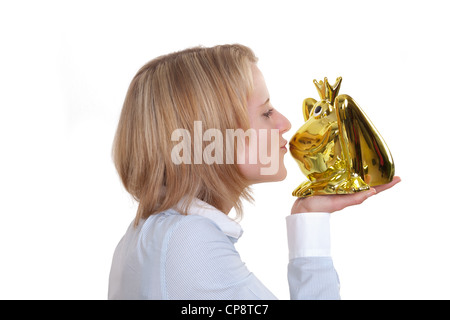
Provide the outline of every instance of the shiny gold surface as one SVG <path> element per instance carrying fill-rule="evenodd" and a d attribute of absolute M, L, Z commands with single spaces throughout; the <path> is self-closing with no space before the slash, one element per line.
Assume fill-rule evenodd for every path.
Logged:
<path fill-rule="evenodd" d="M 332 87 L 326 78 L 322 81 L 313 80 L 320 97 L 319 102 L 312 98 L 308 98 L 303 101 L 303 115 L 306 122 L 292 137 L 289 144 L 291 154 L 298 164 L 302 172 L 309 178 L 293 191 L 293 195 L 299 197 L 328 194 L 346 194 L 366 190 L 373 186 L 387 183 L 393 180 L 394 172 L 394 163 L 390 151 L 380 134 L 358 104 L 349 96 L 344 94 L 338 95 L 342 79 L 340 76 Z"/>

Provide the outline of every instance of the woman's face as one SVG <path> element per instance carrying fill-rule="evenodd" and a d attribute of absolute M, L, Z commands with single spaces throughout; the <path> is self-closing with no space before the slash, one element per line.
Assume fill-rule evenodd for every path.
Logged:
<path fill-rule="evenodd" d="M 253 91 L 248 100 L 248 113 L 250 126 L 255 135 L 254 139 L 247 139 L 245 145 L 245 163 L 238 164 L 240 171 L 250 182 L 255 183 L 275 181 L 281 181 L 286 177 L 287 173 L 284 163 L 284 155 L 288 152 L 286 147 L 287 141 L 281 135 L 290 130 L 291 125 L 288 119 L 286 118 L 273 107 L 270 101 L 270 96 L 263 76 L 257 65 L 252 65 L 253 83 Z"/>

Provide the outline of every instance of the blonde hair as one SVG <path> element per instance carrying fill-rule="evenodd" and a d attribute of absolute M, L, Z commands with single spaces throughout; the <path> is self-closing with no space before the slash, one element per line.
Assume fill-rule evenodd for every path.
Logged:
<path fill-rule="evenodd" d="M 186 200 L 181 213 L 185 214 L 192 200 L 197 197 L 222 211 L 234 207 L 239 218 L 243 212 L 241 199 L 252 200 L 248 182 L 240 172 L 235 162 L 231 164 L 174 164 L 171 157 L 171 150 L 177 142 L 171 140 L 172 132 L 177 129 L 185 129 L 194 137 L 194 121 L 201 121 L 204 130 L 215 128 L 224 133 L 226 129 L 248 129 L 247 100 L 253 88 L 251 66 L 258 61 L 253 52 L 247 47 L 238 44 L 217 46 L 209 48 L 196 47 L 158 57 L 145 64 L 137 73 L 131 82 L 124 102 L 113 145 L 113 160 L 118 173 L 125 188 L 139 203 L 136 215 L 135 224 L 151 215 L 175 207 L 182 199 Z"/>

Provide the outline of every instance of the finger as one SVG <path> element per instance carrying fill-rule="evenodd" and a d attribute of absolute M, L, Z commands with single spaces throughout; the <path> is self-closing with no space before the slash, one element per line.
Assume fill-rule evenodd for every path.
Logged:
<path fill-rule="evenodd" d="M 391 182 L 386 184 L 373 187 L 374 188 L 375 188 L 377 193 L 384 191 L 392 187 L 401 181 L 401 178 L 397 176 L 395 176 Z"/>

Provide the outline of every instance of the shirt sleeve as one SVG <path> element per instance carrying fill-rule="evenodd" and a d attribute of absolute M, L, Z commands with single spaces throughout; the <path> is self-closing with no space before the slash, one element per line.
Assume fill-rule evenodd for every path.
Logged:
<path fill-rule="evenodd" d="M 289 254 L 288 275 L 290 294 L 291 299 L 325 300 L 331 300 L 340 299 L 339 286 L 339 280 L 333 264 L 330 252 L 330 213 L 310 213 L 292 214 L 286 218 Z"/>
<path fill-rule="evenodd" d="M 162 282 L 165 287 L 163 291 L 167 299 L 200 299 L 221 300 L 234 299 L 238 300 L 277 299 L 274 295 L 250 272 L 242 261 L 232 242 L 211 220 L 197 216 L 187 216 L 173 229 L 168 239 L 166 254 L 162 261 L 164 273 Z"/>

